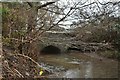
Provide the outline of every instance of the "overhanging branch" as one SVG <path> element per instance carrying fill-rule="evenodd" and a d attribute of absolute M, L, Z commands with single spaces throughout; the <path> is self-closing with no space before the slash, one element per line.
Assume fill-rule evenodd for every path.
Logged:
<path fill-rule="evenodd" d="M 72 10 L 72 9 L 71 7 L 67 14 L 63 17 L 55 24 L 54 24 L 46 30 L 42 31 L 42 32 L 38 34 L 37 33 L 35 37 L 29 40 L 27 40 L 31 43 L 39 38 L 36 36 L 41 36 L 44 32 L 49 30 L 60 23 L 62 21 L 68 16 L 69 16 L 69 15 Z"/>
<path fill-rule="evenodd" d="M 26 3 L 31 7 L 33 7 L 32 3 L 28 2 Z"/>
<path fill-rule="evenodd" d="M 49 5 L 54 3 L 56 2 L 48 2 L 44 4 L 37 7 L 37 9 L 40 9 Z"/>

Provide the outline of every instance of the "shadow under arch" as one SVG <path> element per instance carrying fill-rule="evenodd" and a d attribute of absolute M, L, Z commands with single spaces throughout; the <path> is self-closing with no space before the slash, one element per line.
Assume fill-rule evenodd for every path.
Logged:
<path fill-rule="evenodd" d="M 52 45 L 48 45 L 50 46 L 47 46 L 40 50 L 40 54 L 60 54 L 61 52 L 61 50 L 57 47 Z"/>

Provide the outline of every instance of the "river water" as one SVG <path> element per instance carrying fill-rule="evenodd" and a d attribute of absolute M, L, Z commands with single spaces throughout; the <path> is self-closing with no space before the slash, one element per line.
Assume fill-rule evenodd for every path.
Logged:
<path fill-rule="evenodd" d="M 54 78 L 118 78 L 118 62 L 114 60 L 103 58 L 90 53 L 89 55 L 89 53 L 85 54 L 81 53 L 71 53 L 69 54 L 53 55 L 40 55 L 39 60 L 39 61 L 41 65 L 52 73 L 54 74 L 47 75 L 49 76 L 47 77 Z"/>

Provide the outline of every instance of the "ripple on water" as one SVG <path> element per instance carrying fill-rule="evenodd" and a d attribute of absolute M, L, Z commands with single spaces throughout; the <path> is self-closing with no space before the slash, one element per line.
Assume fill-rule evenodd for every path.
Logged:
<path fill-rule="evenodd" d="M 78 69 L 69 69 L 71 70 L 67 70 L 63 75 L 65 76 L 62 77 L 67 78 L 80 78 L 81 77 L 80 70 Z"/>
<path fill-rule="evenodd" d="M 43 66 L 48 68 L 46 69 L 48 69 L 55 74 L 51 74 L 51 77 L 64 78 L 62 77 L 67 78 L 101 78 L 99 77 L 104 78 L 109 78 L 113 77 L 113 78 L 115 77 L 116 78 L 118 74 L 117 63 L 118 62 L 114 61 L 103 59 L 103 61 L 101 61 L 93 57 L 87 56 L 83 54 L 76 54 L 72 55 L 52 56 L 54 55 L 41 56 L 44 58 L 40 58 L 40 61 L 44 63 L 40 65 L 42 65 Z"/>

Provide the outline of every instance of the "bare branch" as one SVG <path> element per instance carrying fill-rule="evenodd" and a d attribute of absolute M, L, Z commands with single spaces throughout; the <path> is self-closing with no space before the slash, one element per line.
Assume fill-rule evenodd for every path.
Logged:
<path fill-rule="evenodd" d="M 45 16 L 47 12 L 46 12 L 39 18 L 38 18 L 37 22 Z"/>
<path fill-rule="evenodd" d="M 16 69 L 13 70 L 16 71 L 20 77 L 21 76 L 23 78 L 25 77 Z"/>
<path fill-rule="evenodd" d="M 27 2 L 30 7 L 33 7 L 32 3 L 28 2 Z"/>
<path fill-rule="evenodd" d="M 40 9 L 47 6 L 52 4 L 56 2 L 48 2 L 44 4 L 37 7 L 37 9 Z"/>
<path fill-rule="evenodd" d="M 70 8 L 70 9 L 66 15 L 62 18 L 55 24 L 54 24 L 46 30 L 44 30 L 40 33 L 35 36 L 35 37 L 29 40 L 27 40 L 31 43 L 37 39 L 39 38 L 37 37 L 36 36 L 41 36 L 44 32 L 49 30 L 60 23 L 62 21 L 67 17 L 72 10 L 72 8 Z"/>
<path fill-rule="evenodd" d="M 39 67 L 45 69 L 43 70 L 47 70 L 47 69 L 43 67 L 37 62 L 30 57 L 23 54 L 18 54 L 20 53 L 14 54 L 9 54 L 11 53 L 8 54 L 5 49 L 4 51 L 3 49 L 4 53 L 5 53 L 12 56 L 16 56 L 23 57 L 27 59 L 28 59 L 34 63 Z M 10 68 L 9 67 L 9 69 L 10 69 Z M 18 72 L 17 71 L 17 73 L 18 73 Z M 19 74 L 20 74 L 20 73 L 19 72 Z"/>
<path fill-rule="evenodd" d="M 104 3 L 102 3 L 98 0 L 96 0 L 100 3 L 98 4 L 104 5 L 111 4 L 115 5 L 120 3 L 120 1 L 116 2 L 109 2 L 102 4 Z"/>
<path fill-rule="evenodd" d="M 41 8 L 44 10 L 57 14 L 62 15 L 66 15 L 64 14 L 60 14 L 62 13 L 56 12 L 45 8 Z"/>
<path fill-rule="evenodd" d="M 96 3 L 97 2 L 92 2 L 92 3 L 84 5 L 80 7 L 73 7 L 73 9 L 78 9 L 91 5 Z"/>

